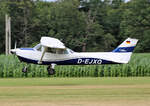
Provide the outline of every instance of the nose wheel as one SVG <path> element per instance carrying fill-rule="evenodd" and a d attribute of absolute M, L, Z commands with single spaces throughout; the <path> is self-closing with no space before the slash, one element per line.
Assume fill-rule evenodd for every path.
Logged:
<path fill-rule="evenodd" d="M 54 75 L 55 73 L 55 69 L 54 68 L 56 64 L 51 64 L 51 65 L 47 67 L 48 75 Z"/>

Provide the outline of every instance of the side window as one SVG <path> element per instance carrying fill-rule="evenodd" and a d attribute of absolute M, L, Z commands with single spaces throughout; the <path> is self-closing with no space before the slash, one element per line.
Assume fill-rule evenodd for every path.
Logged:
<path fill-rule="evenodd" d="M 64 54 L 69 54 L 68 50 L 64 50 Z"/>
<path fill-rule="evenodd" d="M 69 54 L 68 50 L 58 49 L 56 50 L 56 54 Z"/>
<path fill-rule="evenodd" d="M 58 49 L 56 50 L 56 54 L 64 54 L 64 50 Z"/>
<path fill-rule="evenodd" d="M 47 48 L 46 52 L 47 52 L 55 54 L 68 54 L 68 51 L 66 50 L 60 49 L 48 48 Z"/>
<path fill-rule="evenodd" d="M 51 48 L 47 48 L 46 52 L 52 53 L 56 53 L 56 49 Z"/>

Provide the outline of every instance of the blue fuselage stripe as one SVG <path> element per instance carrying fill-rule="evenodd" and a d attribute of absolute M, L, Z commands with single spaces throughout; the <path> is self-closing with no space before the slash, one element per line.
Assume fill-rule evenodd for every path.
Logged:
<path fill-rule="evenodd" d="M 20 50 L 35 50 L 32 48 L 20 48 Z"/>

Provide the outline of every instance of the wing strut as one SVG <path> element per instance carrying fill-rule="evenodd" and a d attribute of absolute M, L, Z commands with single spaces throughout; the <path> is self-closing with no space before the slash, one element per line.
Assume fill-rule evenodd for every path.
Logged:
<path fill-rule="evenodd" d="M 39 59 L 38 64 L 42 64 L 42 60 L 46 51 L 47 48 L 43 46 L 44 50 L 43 49 L 42 54 L 40 60 Z"/>

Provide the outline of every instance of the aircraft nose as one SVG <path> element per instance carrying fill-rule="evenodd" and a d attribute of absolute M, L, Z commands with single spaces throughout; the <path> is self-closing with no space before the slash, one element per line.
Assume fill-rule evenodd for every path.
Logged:
<path fill-rule="evenodd" d="M 11 53 L 14 54 L 16 54 L 16 49 L 11 49 Z"/>

